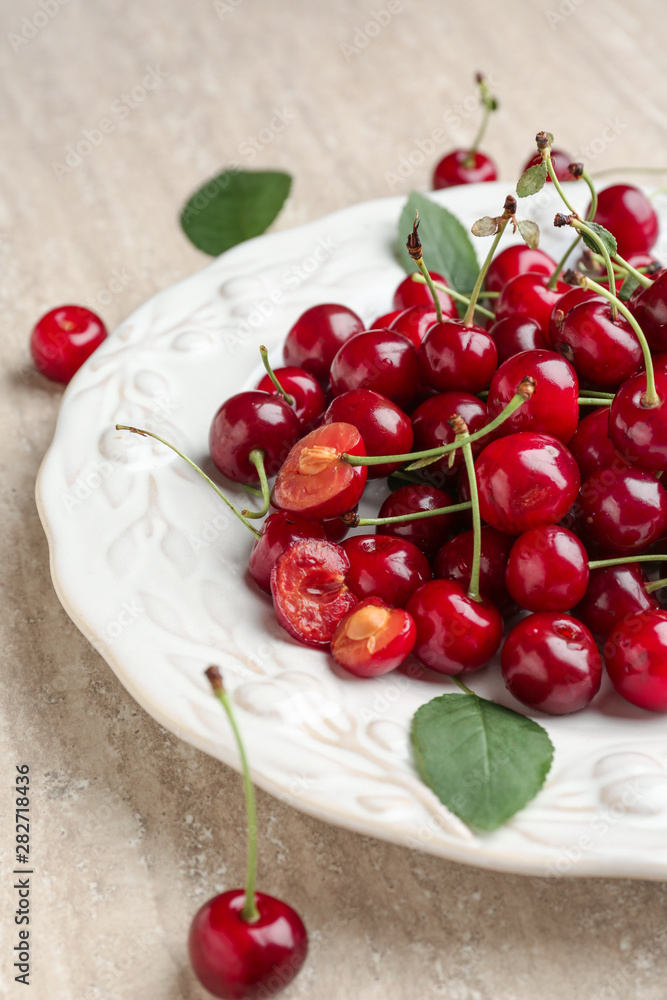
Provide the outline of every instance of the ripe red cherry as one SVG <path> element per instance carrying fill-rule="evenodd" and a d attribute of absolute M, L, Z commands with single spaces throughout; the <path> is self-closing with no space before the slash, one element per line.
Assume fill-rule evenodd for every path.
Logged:
<path fill-rule="evenodd" d="M 370 330 L 356 335 L 344 344 L 337 353 L 331 366 L 331 385 L 335 396 L 351 390 L 365 388 L 382 394 L 404 409 L 417 393 L 419 374 L 416 348 L 405 336 L 389 330 Z"/>
<path fill-rule="evenodd" d="M 324 384 L 328 381 L 331 364 L 339 348 L 351 337 L 364 330 L 364 324 L 356 313 L 344 306 L 335 304 L 321 304 L 306 310 L 292 327 L 287 335 L 283 350 L 284 359 L 287 365 L 303 368 Z"/>
<path fill-rule="evenodd" d="M 423 305 L 410 307 L 399 314 L 397 318 L 390 324 L 390 329 L 401 334 L 409 339 L 412 343 L 418 349 L 428 329 L 437 322 L 437 314 L 432 306 Z M 453 318 L 457 315 L 455 310 Z"/>
<path fill-rule="evenodd" d="M 455 434 L 448 422 L 452 415 L 459 414 L 465 422 L 471 434 L 483 428 L 489 422 L 486 404 L 474 396 L 463 392 L 446 392 L 431 397 L 422 402 L 412 413 L 412 425 L 414 433 L 414 448 L 419 451 L 431 449 L 454 441 Z M 437 483 L 456 478 L 465 461 L 460 449 L 454 452 L 454 463 L 449 467 L 450 454 L 422 470 L 425 477 Z M 483 438 L 471 445 L 474 455 L 478 454 L 486 443 Z"/>
<path fill-rule="evenodd" d="M 602 671 L 601 656 L 589 631 L 573 617 L 557 612 L 541 612 L 523 619 L 512 629 L 505 642 L 501 655 L 501 671 L 507 687 L 514 697 L 528 707 L 552 715 L 568 714 L 582 709 L 590 703 L 600 687 Z"/>
<path fill-rule="evenodd" d="M 604 551 L 620 555 L 630 555 L 642 553 L 661 537 L 667 527 L 667 493 L 659 481 L 650 473 L 637 469 L 623 466 L 620 462 L 613 466 L 601 469 L 592 474 L 581 486 L 580 503 L 586 532 Z"/>
<path fill-rule="evenodd" d="M 647 339 L 652 351 L 667 351 L 667 269 L 663 269 L 655 274 L 651 285 L 645 289 L 638 289 L 633 311 L 636 318 Z"/>
<path fill-rule="evenodd" d="M 567 445 L 579 466 L 582 482 L 600 468 L 613 465 L 617 463 L 627 464 L 613 446 L 608 436 L 609 408 L 605 406 L 588 414 L 580 421 L 577 430 Z"/>
<path fill-rule="evenodd" d="M 580 480 L 577 464 L 565 446 L 553 436 L 528 432 L 521 432 L 492 441 L 483 451 L 476 462 L 481 517 L 501 532 L 517 535 L 531 528 L 560 521 L 569 510 L 577 496 Z"/>
<path fill-rule="evenodd" d="M 341 422 L 323 425 L 306 435 L 293 446 L 278 472 L 272 493 L 272 502 L 276 508 L 313 519 L 334 518 L 353 509 L 361 498 L 367 477 L 367 466 L 353 466 L 341 458 L 342 454 L 366 455 L 364 444 L 357 428 L 350 424 Z"/>
<path fill-rule="evenodd" d="M 439 579 L 426 583 L 413 594 L 405 608 L 415 620 L 417 638 L 413 652 L 423 665 L 443 674 L 453 675 L 478 669 L 487 664 L 499 648 L 503 632 L 502 616 L 492 603 L 485 598 L 481 603 L 471 599 L 459 581 Z"/>
<path fill-rule="evenodd" d="M 448 154 L 437 163 L 433 176 L 433 186 L 435 190 L 465 184 L 496 181 L 497 177 L 497 169 L 493 161 L 485 154 L 478 150 L 471 155 L 470 150 L 456 149 Z M 468 165 L 469 158 L 473 161 Z"/>
<path fill-rule="evenodd" d="M 283 511 L 276 511 L 268 516 L 262 526 L 260 537 L 254 542 L 249 561 L 249 572 L 256 584 L 265 592 L 270 593 L 270 582 L 271 570 L 276 560 L 286 547 L 294 541 L 305 538 L 325 539 L 325 530 L 319 522 L 296 517 Z"/>
<path fill-rule="evenodd" d="M 612 320 L 609 302 L 596 300 L 583 301 L 570 309 L 559 324 L 553 340 L 553 348 L 571 363 L 582 381 L 593 388 L 605 391 L 613 390 L 641 368 L 643 360 L 641 347 L 632 328 L 626 319 L 619 314 L 617 320 Z"/>
<path fill-rule="evenodd" d="M 549 321 L 546 337 L 550 345 L 554 344 L 559 329 L 565 317 L 574 306 L 586 301 L 592 300 L 608 302 L 592 290 L 574 286 L 561 296 L 553 307 Z"/>
<path fill-rule="evenodd" d="M 330 643 L 335 627 L 348 610 L 357 603 L 357 599 L 346 585 L 346 576 L 349 569 L 349 561 L 344 550 L 333 542 L 317 539 L 302 539 L 291 543 L 276 560 L 271 573 L 271 589 L 277 620 L 284 629 L 301 643 L 315 647 L 326 647 Z"/>
<path fill-rule="evenodd" d="M 495 341 L 498 353 L 498 364 L 500 365 L 509 358 L 521 352 L 536 349 L 548 349 L 549 345 L 546 337 L 539 323 L 530 317 L 514 316 L 509 316 L 502 320 L 494 323 L 488 330 L 489 334 Z"/>
<path fill-rule="evenodd" d="M 302 426 L 306 430 L 310 429 L 323 412 L 326 404 L 323 390 L 315 377 L 302 369 L 291 366 L 274 369 L 275 376 L 284 391 L 295 401 L 291 404 Z M 257 390 L 266 392 L 275 395 L 279 395 L 268 374 L 266 374 L 257 385 Z"/>
<path fill-rule="evenodd" d="M 636 187 L 625 184 L 616 184 L 598 192 L 598 204 L 594 221 L 610 230 L 616 238 L 619 254 L 626 258 L 632 253 L 650 250 L 657 240 L 659 226 L 657 215 L 650 200 Z"/>
<path fill-rule="evenodd" d="M 619 694 L 632 704 L 644 709 L 657 712 L 667 711 L 667 612 L 662 610 L 648 610 L 627 619 L 613 630 L 606 642 L 603 650 L 606 668 L 613 685 Z"/>
<path fill-rule="evenodd" d="M 394 294 L 393 301 L 394 308 L 402 310 L 419 305 L 423 305 L 433 308 L 433 299 L 430 289 L 424 282 L 415 280 L 419 275 L 415 274 L 409 275 L 400 282 Z M 452 308 L 454 309 L 453 315 L 457 314 L 455 305 L 451 297 L 441 290 L 436 290 L 444 312 L 448 316 Z M 431 278 L 436 281 L 448 286 L 447 280 L 438 272 L 430 271 Z"/>
<path fill-rule="evenodd" d="M 644 406 L 642 401 L 646 391 L 646 375 L 642 371 L 628 379 L 617 391 L 610 407 L 609 426 L 608 432 L 611 442 L 627 462 L 647 470 L 664 470 L 667 466 L 667 370 L 657 369 L 655 373 L 656 390 L 661 401 L 659 406 L 651 408 Z"/>
<path fill-rule="evenodd" d="M 188 947 L 193 970 L 201 983 L 213 996 L 230 1000 L 261 1000 L 284 988 L 296 975 L 305 961 L 308 947 L 306 928 L 296 911 L 284 902 L 264 893 L 256 892 L 256 901 L 260 916 L 256 922 L 248 922 L 241 917 L 245 896 L 244 889 L 235 889 L 223 893 L 206 902 L 195 915 L 190 928 Z"/>
<path fill-rule="evenodd" d="M 485 330 L 475 325 L 467 326 L 460 320 L 444 320 L 429 329 L 419 348 L 419 371 L 423 382 L 441 392 L 456 390 L 476 394 L 488 388 L 497 366 L 497 348 L 493 339 Z"/>
<path fill-rule="evenodd" d="M 416 638 L 416 628 L 412 618 L 403 608 L 392 608 L 377 597 L 368 597 L 352 608 L 337 625 L 331 641 L 331 651 L 335 662 L 357 677 L 371 677 L 378 676 L 398 667 L 411 652 Z"/>
<path fill-rule="evenodd" d="M 375 596 L 394 607 L 403 607 L 413 592 L 432 577 L 430 566 L 424 553 L 415 545 L 406 539 L 385 535 L 355 535 L 341 543 L 351 564 L 347 576 L 347 585 L 359 600 Z"/>
<path fill-rule="evenodd" d="M 392 322 L 405 311 L 403 308 L 398 308 L 379 316 L 369 325 L 368 329 L 380 329 L 389 328 Z"/>
<path fill-rule="evenodd" d="M 258 482 L 257 468 L 249 459 L 250 451 L 263 450 L 265 468 L 268 476 L 275 475 L 289 451 L 298 439 L 301 432 L 301 426 L 295 412 L 279 397 L 253 390 L 240 393 L 229 398 L 221 405 L 212 421 L 209 433 L 209 448 L 211 459 L 223 475 L 235 482 L 250 484 Z"/>
<path fill-rule="evenodd" d="M 625 565 L 602 567 L 591 571 L 585 596 L 573 610 L 573 615 L 584 623 L 597 641 L 604 642 L 616 625 L 639 613 L 658 607 L 657 601 L 647 593 L 648 578 L 641 565 L 629 563 Z"/>
<path fill-rule="evenodd" d="M 377 526 L 377 534 L 393 536 L 411 541 L 429 557 L 443 544 L 449 534 L 455 529 L 457 522 L 457 514 L 448 513 L 411 521 Z M 380 518 L 402 516 L 420 511 L 427 511 L 453 505 L 456 501 L 450 494 L 429 484 L 409 484 L 396 490 L 383 502 L 378 515 Z"/>
<path fill-rule="evenodd" d="M 502 614 L 508 614 L 516 610 L 516 605 L 508 592 L 505 580 L 505 574 L 508 557 L 514 541 L 513 537 L 500 532 L 488 525 L 483 525 L 481 529 L 480 591 Z M 434 559 L 434 574 L 435 578 L 458 580 L 466 590 L 470 585 L 473 557 L 474 533 L 471 529 L 457 535 L 445 543 L 439 550 Z"/>
<path fill-rule="evenodd" d="M 504 362 L 497 371 L 492 380 L 487 401 L 490 420 L 494 419 L 513 398 L 523 377 L 532 376 L 536 382 L 536 388 L 531 398 L 520 406 L 494 433 L 499 437 L 519 431 L 534 431 L 551 435 L 566 444 L 572 437 L 578 426 L 578 381 L 576 372 L 569 362 L 554 352 L 546 350 L 534 350 L 515 355 Z"/>
<path fill-rule="evenodd" d="M 47 377 L 58 382 L 67 383 L 86 360 L 107 336 L 107 330 L 101 319 L 94 313 L 85 307 L 74 305 L 65 305 L 49 311 L 38 321 L 32 332 L 30 342 L 30 350 L 36 369 Z"/>
<path fill-rule="evenodd" d="M 569 166 L 572 161 L 572 157 L 567 153 L 555 148 L 551 148 L 551 155 L 552 164 L 558 181 L 563 182 L 572 181 L 573 178 L 569 171 Z M 539 165 L 542 161 L 541 153 L 537 153 L 525 162 L 522 173 L 534 165 Z M 551 183 L 551 176 L 547 173 L 547 183 Z"/>
<path fill-rule="evenodd" d="M 565 611 L 574 607 L 585 595 L 589 577 L 588 556 L 583 545 L 573 533 L 562 527 L 553 524 L 531 529 L 517 538 L 511 550 L 507 564 L 506 575 L 507 589 L 519 606 L 530 611 Z"/>
<path fill-rule="evenodd" d="M 524 244 L 517 244 L 505 248 L 495 255 L 488 269 L 484 286 L 487 292 L 500 292 L 509 280 L 520 274 L 532 272 L 549 277 L 555 272 L 556 262 L 550 255 L 539 249 L 532 249 Z"/>
<path fill-rule="evenodd" d="M 513 277 L 502 289 L 494 307 L 497 322 L 511 315 L 527 316 L 536 319 L 544 333 L 548 335 L 549 321 L 553 308 L 563 294 L 568 291 L 569 286 L 559 281 L 555 289 L 549 289 L 547 285 L 550 279 L 543 275 L 530 272 Z"/>
<path fill-rule="evenodd" d="M 368 389 L 355 389 L 337 396 L 328 407 L 323 418 L 323 423 L 346 422 L 355 426 L 361 434 L 367 454 L 375 456 L 386 454 L 404 454 L 411 451 L 413 444 L 413 432 L 410 418 L 394 403 L 381 394 Z M 368 478 L 384 478 L 400 467 L 400 463 L 388 463 L 368 467 Z"/>

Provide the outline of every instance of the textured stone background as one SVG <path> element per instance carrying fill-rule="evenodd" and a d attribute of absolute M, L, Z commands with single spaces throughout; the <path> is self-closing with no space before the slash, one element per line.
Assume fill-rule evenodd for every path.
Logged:
<path fill-rule="evenodd" d="M 205 265 L 205 259 L 185 241 L 176 222 L 178 207 L 193 188 L 225 164 L 284 167 L 296 177 L 291 198 L 277 225 L 285 228 L 357 201 L 428 186 L 432 163 L 448 146 L 469 141 L 477 125 L 474 115 L 452 127 L 452 115 L 474 91 L 473 73 L 484 68 L 502 104 L 486 142 L 510 188 L 539 128 L 552 129 L 560 143 L 598 169 L 628 163 L 667 166 L 664 45 L 667 11 L 661 0 L 549 0 L 451 3 L 404 0 L 376 37 L 356 34 L 386 2 L 211 0 L 114 0 L 22 0 L 2 6 L 0 134 L 1 557 L 0 728 L 0 994 L 12 998 L 25 995 L 11 971 L 15 898 L 9 871 L 11 785 L 14 763 L 29 760 L 33 776 L 33 838 L 37 871 L 33 892 L 33 993 L 42 1000 L 201 1000 L 204 994 L 187 967 L 185 940 L 189 919 L 205 897 L 242 881 L 245 854 L 243 801 L 237 774 L 174 739 L 140 711 L 64 613 L 50 585 L 47 547 L 32 498 L 35 475 L 51 437 L 62 390 L 31 372 L 27 347 L 30 328 L 40 313 L 67 300 L 97 306 L 111 328 L 152 294 Z M 305 918 L 313 937 L 312 958 L 285 996 L 319 1000 L 442 997 L 458 1000 L 663 999 L 667 966 L 663 935 L 667 885 L 616 881 L 545 881 L 473 870 L 325 826 L 260 793 L 261 887 L 290 901 Z M 116 127 L 73 171 L 58 179 L 51 164 L 107 116 Z M 267 126 L 276 108 L 287 108 L 294 120 L 250 161 L 245 140 Z M 153 68 L 161 82 L 123 120 L 117 103 Z M 399 179 L 397 168 L 445 123 L 450 138 Z"/>

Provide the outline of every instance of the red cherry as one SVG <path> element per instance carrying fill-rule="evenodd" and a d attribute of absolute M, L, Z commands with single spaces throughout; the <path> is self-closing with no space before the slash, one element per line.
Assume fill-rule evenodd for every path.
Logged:
<path fill-rule="evenodd" d="M 305 538 L 325 539 L 325 530 L 319 522 L 296 517 L 283 511 L 276 511 L 268 516 L 262 526 L 260 537 L 254 542 L 249 561 L 249 572 L 256 584 L 265 592 L 270 593 L 270 577 L 273 564 L 286 547 L 294 541 Z M 342 524 L 338 517 L 337 521 Z"/>
<path fill-rule="evenodd" d="M 632 555 L 642 553 L 661 537 L 667 527 L 667 493 L 655 476 L 642 470 L 626 467 L 620 462 L 615 465 L 595 471 L 581 486 L 580 501 L 586 532 L 604 551 L 620 555 Z"/>
<path fill-rule="evenodd" d="M 485 154 L 478 150 L 471 155 L 470 150 L 456 149 L 448 154 L 438 162 L 434 171 L 433 180 L 433 186 L 435 190 L 465 184 L 496 181 L 497 177 L 497 168 L 491 159 Z M 468 165 L 469 157 L 473 161 Z"/>
<path fill-rule="evenodd" d="M 488 523 L 507 534 L 519 535 L 530 528 L 560 521 L 569 510 L 577 496 L 580 480 L 578 469 L 573 457 L 561 442 L 549 435 L 526 432 L 520 432 L 493 441 L 483 450 L 476 463 L 481 516 Z"/>
<path fill-rule="evenodd" d="M 412 425 L 414 433 L 414 448 L 419 451 L 431 449 L 454 441 L 455 435 L 448 421 L 455 414 L 459 414 L 465 422 L 471 434 L 483 428 L 488 422 L 487 405 L 475 396 L 462 392 L 446 392 L 431 397 L 422 402 L 412 413 Z M 450 468 L 449 461 L 452 455 L 447 455 L 422 470 L 425 477 L 437 483 L 456 478 L 465 461 L 460 449 L 454 453 L 454 461 Z M 483 438 L 472 444 L 473 454 L 478 454 L 487 443 Z"/>
<path fill-rule="evenodd" d="M 240 393 L 229 398 L 221 405 L 212 421 L 209 433 L 209 450 L 212 461 L 224 476 L 236 482 L 250 484 L 258 482 L 257 469 L 248 457 L 253 450 L 263 450 L 267 476 L 275 475 L 289 451 L 298 439 L 302 428 L 295 413 L 280 397 L 253 390 Z"/>
<path fill-rule="evenodd" d="M 338 422 L 323 425 L 306 435 L 291 449 L 277 475 L 271 498 L 275 508 L 313 519 L 334 518 L 353 509 L 361 498 L 367 477 L 367 466 L 353 466 L 340 457 L 345 453 L 364 456 L 366 452 L 359 431 L 352 424 Z"/>
<path fill-rule="evenodd" d="M 347 611 L 357 603 L 357 599 L 347 586 L 345 580 L 350 564 L 345 551 L 335 543 L 318 539 L 303 539 L 291 543 L 275 561 L 271 574 L 271 589 L 277 620 L 286 631 L 300 642 L 313 647 L 328 647 L 336 626 Z"/>
<path fill-rule="evenodd" d="M 213 996 L 230 1000 L 261 1000 L 279 991 L 293 979 L 304 963 L 308 948 L 306 928 L 296 911 L 284 902 L 264 893 L 257 892 L 255 896 L 260 919 L 251 923 L 241 917 L 246 894 L 242 888 L 220 894 L 206 902 L 195 915 L 190 928 L 188 946 L 193 969 L 200 982 Z"/>
<path fill-rule="evenodd" d="M 591 289 L 587 289 L 577 286 L 572 287 L 559 298 L 553 307 L 549 320 L 547 334 L 547 339 L 550 346 L 554 344 L 559 330 L 565 317 L 574 306 L 589 300 L 608 302 Z"/>
<path fill-rule="evenodd" d="M 602 665 L 600 654 L 589 631 L 573 617 L 555 612 L 535 613 L 521 620 L 508 635 L 501 654 L 501 671 L 507 687 L 514 697 L 527 707 L 552 715 L 568 714 L 582 709 L 589 704 L 599 689 L 601 681 Z"/>
<path fill-rule="evenodd" d="M 657 240 L 659 227 L 657 215 L 650 200 L 636 187 L 625 184 L 616 184 L 598 192 L 598 204 L 594 221 L 610 230 L 616 238 L 619 254 L 625 258 L 632 253 L 650 250 Z"/>
<path fill-rule="evenodd" d="M 569 286 L 559 281 L 555 289 L 547 288 L 550 279 L 543 275 L 530 272 L 513 277 L 502 289 L 494 307 L 496 322 L 512 315 L 527 316 L 536 319 L 544 333 L 548 336 L 549 321 L 553 308 L 563 294 L 568 291 Z"/>
<path fill-rule="evenodd" d="M 657 712 L 667 712 L 667 611 L 651 609 L 633 616 L 617 626 L 609 636 L 603 650 L 606 668 L 613 685 L 619 694 L 632 704 L 644 709 Z"/>
<path fill-rule="evenodd" d="M 652 284 L 646 289 L 637 288 L 633 311 L 635 316 L 646 337 L 652 351 L 667 351 L 667 269 L 663 269 L 653 276 Z"/>
<path fill-rule="evenodd" d="M 429 329 L 419 348 L 419 371 L 423 382 L 441 392 L 454 391 L 468 392 L 474 395 L 487 389 L 497 366 L 497 349 L 493 338 L 482 328 L 475 325 L 467 326 L 460 320 L 444 320 Z"/>
<path fill-rule="evenodd" d="M 643 398 L 646 392 L 646 374 L 641 372 L 628 379 L 617 391 L 610 407 L 609 426 L 608 432 L 611 442 L 627 462 L 647 470 L 661 470 L 667 468 L 667 420 L 665 415 L 667 400 L 667 371 L 659 369 L 655 371 L 655 386 L 661 402 L 656 408 L 643 406 Z"/>
<path fill-rule="evenodd" d="M 403 308 L 398 308 L 379 316 L 368 326 L 368 329 L 381 329 L 390 328 L 392 322 L 405 311 Z"/>
<path fill-rule="evenodd" d="M 566 444 L 572 437 L 578 426 L 578 381 L 576 372 L 569 362 L 554 352 L 546 350 L 534 350 L 515 355 L 504 362 L 496 372 L 491 383 L 487 400 L 489 419 L 494 419 L 513 398 L 523 377 L 532 376 L 536 382 L 536 388 L 531 398 L 520 406 L 495 432 L 495 436 L 504 436 L 519 431 L 534 431 L 551 435 Z"/>
<path fill-rule="evenodd" d="M 330 373 L 333 392 L 336 396 L 351 390 L 365 388 L 382 394 L 402 408 L 408 405 L 417 391 L 419 376 L 416 348 L 405 336 L 389 330 L 370 330 L 356 335 L 342 346 L 333 360 Z"/>
<path fill-rule="evenodd" d="M 605 406 L 588 414 L 581 420 L 573 437 L 568 443 L 568 447 L 578 464 L 583 481 L 600 468 L 612 465 L 616 463 L 626 464 L 612 444 L 608 436 L 609 414 L 609 407 Z"/>
<path fill-rule="evenodd" d="M 386 454 L 404 454 L 411 451 L 413 444 L 413 431 L 410 418 L 394 403 L 379 393 L 368 389 L 355 389 L 337 396 L 328 407 L 323 418 L 323 423 L 346 422 L 355 426 L 361 435 L 367 453 L 374 456 Z M 401 463 L 387 463 L 368 467 L 368 478 L 383 478 L 400 467 Z"/>
<path fill-rule="evenodd" d="M 325 518 L 318 522 L 324 530 L 325 536 L 328 540 L 339 544 L 348 534 L 350 530 L 350 525 L 346 524 L 340 516 L 332 518 Z M 351 513 L 357 513 L 358 507 L 356 506 L 352 509 Z"/>
<path fill-rule="evenodd" d="M 520 274 L 533 272 L 550 278 L 556 267 L 556 262 L 550 255 L 539 249 L 532 249 L 524 244 L 517 244 L 505 248 L 495 255 L 488 269 L 484 286 L 487 292 L 500 292 L 509 280 Z"/>
<path fill-rule="evenodd" d="M 414 620 L 418 632 L 413 654 L 428 668 L 444 674 L 453 675 L 478 669 L 487 664 L 499 648 L 503 632 L 503 619 L 495 606 L 485 598 L 481 603 L 471 599 L 458 581 L 439 579 L 428 582 L 414 592 L 406 607 Z"/>
<path fill-rule="evenodd" d="M 573 610 L 573 615 L 584 623 L 597 641 L 604 642 L 609 634 L 616 625 L 641 612 L 658 607 L 657 601 L 648 594 L 646 588 L 649 581 L 641 565 L 629 563 L 625 565 L 602 567 L 591 571 L 586 592 L 582 600 Z"/>
<path fill-rule="evenodd" d="M 641 346 L 629 322 L 620 313 L 616 320 L 612 320 L 609 302 L 590 299 L 574 306 L 564 317 L 558 328 L 553 340 L 553 348 L 572 364 L 580 379 L 592 387 L 604 391 L 613 390 L 642 367 L 643 357 Z"/>
<path fill-rule="evenodd" d="M 394 308 L 402 310 L 419 305 L 424 305 L 430 308 L 434 306 L 433 299 L 430 289 L 424 282 L 415 280 L 418 276 L 416 272 L 401 281 L 394 294 L 393 301 Z M 452 298 L 444 291 L 436 290 L 443 310 L 450 311 L 453 307 L 456 316 L 456 308 Z M 430 271 L 431 278 L 436 281 L 448 286 L 447 280 L 438 272 Z"/>
<path fill-rule="evenodd" d="M 506 614 L 516 611 L 516 605 L 508 592 L 505 580 L 506 565 L 514 540 L 512 536 L 506 535 L 487 525 L 483 525 L 481 529 L 480 593 L 496 606 L 501 613 Z M 434 576 L 437 578 L 458 580 L 466 590 L 470 585 L 473 557 L 474 533 L 471 529 L 459 534 L 445 543 L 439 550 L 434 559 Z"/>
<path fill-rule="evenodd" d="M 324 393 L 319 383 L 314 376 L 302 369 L 291 366 L 274 369 L 275 376 L 284 391 L 294 399 L 292 406 L 303 428 L 309 430 L 325 409 L 325 400 Z M 275 395 L 279 395 L 268 374 L 266 374 L 257 385 L 257 390 L 266 392 Z"/>
<path fill-rule="evenodd" d="M 457 522 L 457 514 L 448 513 L 411 521 L 377 526 L 377 534 L 393 536 L 411 541 L 429 557 L 434 554 L 454 529 Z M 456 501 L 450 494 L 429 484 L 409 484 L 396 490 L 383 502 L 378 515 L 380 518 L 402 516 L 420 511 L 427 511 L 453 505 Z"/>
<path fill-rule="evenodd" d="M 406 539 L 380 534 L 374 535 L 356 535 L 345 540 L 342 544 L 350 562 L 350 568 L 347 575 L 347 585 L 359 600 L 375 596 L 393 607 L 403 607 L 413 592 L 424 583 L 432 578 L 430 567 L 425 555 L 416 545 Z"/>
<path fill-rule="evenodd" d="M 335 304 L 320 304 L 305 311 L 292 327 L 287 335 L 283 350 L 285 364 L 305 369 L 323 383 L 328 381 L 331 364 L 339 348 L 350 338 L 364 329 L 364 324 L 356 313 L 344 306 Z"/>
<path fill-rule="evenodd" d="M 423 305 L 411 307 L 401 312 L 388 328 L 408 338 L 412 343 L 418 349 L 429 328 L 437 322 L 437 314 L 432 306 Z M 457 315 L 455 308 L 453 316 Z"/>
<path fill-rule="evenodd" d="M 551 148 L 551 158 L 557 180 L 562 183 L 572 181 L 573 177 L 569 171 L 569 166 L 572 162 L 572 158 L 568 153 L 555 148 Z M 532 166 L 539 165 L 542 161 L 541 153 L 537 153 L 525 162 L 522 173 Z M 547 173 L 547 183 L 551 183 L 551 176 Z"/>
<path fill-rule="evenodd" d="M 368 678 L 381 675 L 399 666 L 412 650 L 416 637 L 416 628 L 412 617 L 401 608 L 392 608 L 377 597 L 368 597 L 352 608 L 337 625 L 331 641 L 332 656 L 337 663 L 355 676 Z"/>
<path fill-rule="evenodd" d="M 107 331 L 101 319 L 94 313 L 85 307 L 74 305 L 66 305 L 56 308 L 42 316 L 33 329 L 30 341 L 30 350 L 36 369 L 47 377 L 58 382 L 67 383 L 86 360 L 107 336 Z"/>
<path fill-rule="evenodd" d="M 574 607 L 585 595 L 589 577 L 588 556 L 583 545 L 573 533 L 562 527 L 552 524 L 531 529 L 517 538 L 511 550 L 507 564 L 506 579 L 508 591 L 520 607 L 530 611 L 565 611 Z"/>
<path fill-rule="evenodd" d="M 498 354 L 498 364 L 500 365 L 509 358 L 522 352 L 535 349 L 547 349 L 549 345 L 546 337 L 539 323 L 530 317 L 514 316 L 509 316 L 502 320 L 494 323 L 488 330 L 489 334 L 495 341 Z"/>

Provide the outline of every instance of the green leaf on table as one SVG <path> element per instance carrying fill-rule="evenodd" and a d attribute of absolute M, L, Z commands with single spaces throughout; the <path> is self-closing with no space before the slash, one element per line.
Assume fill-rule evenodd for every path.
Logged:
<path fill-rule="evenodd" d="M 617 297 L 624 302 L 628 301 L 630 297 L 640 283 L 637 277 L 630 273 L 623 281 L 620 289 L 617 289 Z"/>
<path fill-rule="evenodd" d="M 546 164 L 543 160 L 542 162 L 530 167 L 523 173 L 516 186 L 516 192 L 519 198 L 527 197 L 540 191 L 546 182 L 547 176 L 547 168 Z"/>
<path fill-rule="evenodd" d="M 191 196 L 182 211 L 180 221 L 185 234 L 197 248 L 211 255 L 216 256 L 239 243 L 264 233 L 279 213 L 289 193 L 292 179 L 289 174 L 279 171 L 261 171 L 227 170 L 210 180 Z"/>
<path fill-rule="evenodd" d="M 417 769 L 422 779 L 448 808 L 470 826 L 483 831 L 494 831 L 534 798 L 544 783 L 553 759 L 553 747 L 547 733 L 539 724 L 509 709 L 473 694 L 447 694 L 435 698 L 417 710 L 412 720 L 411 739 Z"/>
<path fill-rule="evenodd" d="M 592 222 L 586 222 L 587 228 L 593 231 L 604 245 L 611 258 L 618 252 L 616 239 L 611 232 L 599 224 Z M 586 247 L 595 253 L 599 253 L 600 249 L 599 244 L 593 239 L 589 233 L 581 230 L 581 236 Z"/>
<path fill-rule="evenodd" d="M 531 249 L 537 249 L 539 245 L 540 231 L 537 224 L 530 220 L 517 221 L 517 227 L 526 245 Z"/>
<path fill-rule="evenodd" d="M 419 212 L 420 226 L 419 233 L 423 248 L 425 262 L 429 270 L 441 273 L 454 290 L 467 294 L 471 292 L 479 272 L 479 266 L 472 242 L 461 222 L 449 211 L 418 192 L 412 192 L 401 212 L 398 233 L 398 247 L 400 262 L 408 273 L 414 273 L 415 264 L 408 253 L 405 244 L 408 235 L 412 230 L 416 212 Z"/>

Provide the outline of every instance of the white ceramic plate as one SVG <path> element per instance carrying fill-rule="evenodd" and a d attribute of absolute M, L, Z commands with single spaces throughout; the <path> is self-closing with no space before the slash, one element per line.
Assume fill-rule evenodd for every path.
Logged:
<path fill-rule="evenodd" d="M 202 673 L 209 663 L 219 663 L 235 700 L 257 782 L 272 793 L 321 819 L 455 860 L 501 870 L 548 875 L 607 875 L 656 878 L 667 877 L 667 749 L 664 717 L 636 711 L 605 689 L 589 710 L 568 718 L 542 719 L 557 749 L 548 782 L 537 798 L 501 830 L 477 836 L 447 811 L 418 779 L 410 761 L 408 723 L 417 706 L 452 687 L 443 677 L 416 681 L 399 672 L 367 682 L 337 675 L 325 654 L 296 645 L 276 624 L 269 599 L 255 591 L 245 574 L 251 538 L 190 469 L 157 443 L 114 431 L 117 422 L 148 426 L 206 465 L 208 426 L 219 404 L 258 374 L 258 345 L 265 342 L 277 360 L 285 333 L 303 309 L 322 301 L 339 301 L 357 310 L 367 322 L 391 308 L 391 296 L 403 273 L 392 255 L 402 198 L 392 198 L 359 205 L 290 231 L 264 236 L 233 249 L 202 271 L 151 299 L 116 330 L 75 377 L 64 396 L 53 443 L 43 463 L 37 485 L 38 508 L 49 539 L 53 582 L 65 609 L 137 701 L 160 723 L 195 746 L 237 767 L 232 735 Z M 485 184 L 436 194 L 468 227 L 482 214 L 499 214 L 509 185 Z M 550 224 L 558 204 L 547 190 L 519 206 L 519 215 L 541 223 L 543 248 L 557 255 L 571 234 L 554 231 Z M 496 668 L 489 667 L 471 680 L 477 691 L 511 705 Z M 586 194 L 577 186 L 572 193 L 582 208 Z M 231 488 L 231 498 L 247 503 L 247 495 Z"/>

